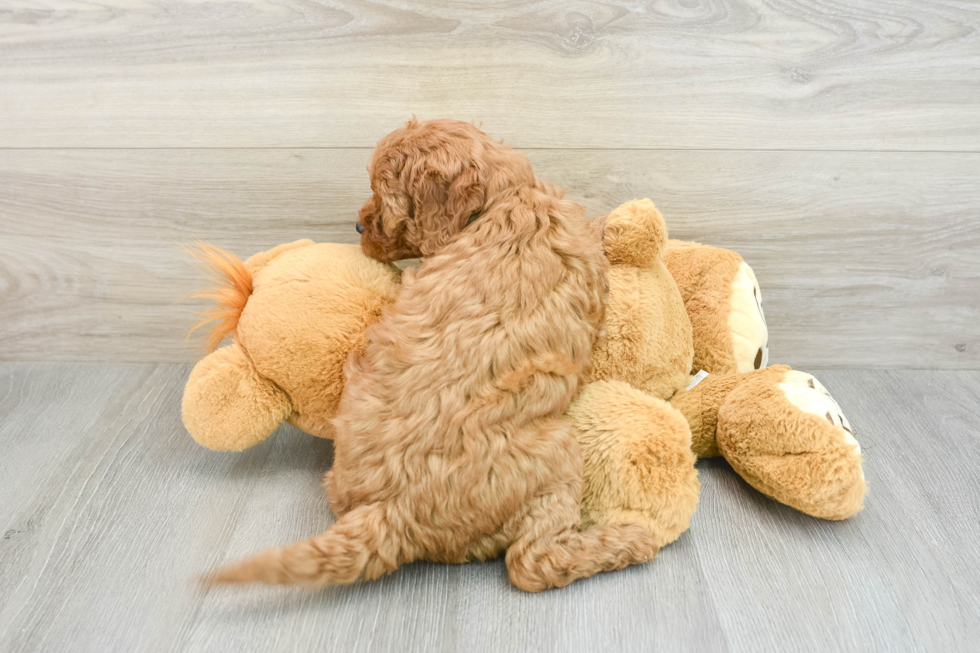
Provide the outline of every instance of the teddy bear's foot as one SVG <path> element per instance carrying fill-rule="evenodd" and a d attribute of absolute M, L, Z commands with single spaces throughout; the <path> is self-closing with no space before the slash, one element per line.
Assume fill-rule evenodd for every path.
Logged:
<path fill-rule="evenodd" d="M 289 397 L 278 387 L 257 372 L 253 364 L 237 343 L 215 350 L 196 364 L 185 387 L 182 405 L 182 417 L 187 430 L 199 444 L 219 451 L 240 451 L 265 440 L 292 412 Z"/>
<path fill-rule="evenodd" d="M 714 374 L 743 373 L 768 366 L 768 329 L 762 305 L 762 291 L 752 269 L 736 252 L 691 242 L 671 240 L 663 256 L 663 262 L 675 280 L 684 302 L 693 330 L 694 361 L 693 370 L 709 370 Z"/>
<path fill-rule="evenodd" d="M 779 365 L 745 374 L 718 409 L 717 432 L 717 447 L 735 470 L 753 487 L 779 501 L 812 516 L 827 519 L 845 519 L 855 514 L 863 507 L 866 485 L 862 467 L 861 449 L 843 412 L 827 390 L 811 375 Z"/>
<path fill-rule="evenodd" d="M 691 448 L 691 432 L 684 415 L 664 401 L 646 394 L 622 381 L 601 381 L 587 385 L 570 408 L 567 416 L 574 426 L 582 451 L 584 466 L 582 509 L 582 528 L 597 524 L 641 524 L 651 532 L 659 548 L 670 543 L 686 530 L 697 505 L 700 489 Z"/>

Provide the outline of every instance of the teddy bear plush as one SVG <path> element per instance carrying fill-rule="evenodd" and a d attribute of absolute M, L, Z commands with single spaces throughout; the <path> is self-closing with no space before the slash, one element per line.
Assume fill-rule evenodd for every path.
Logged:
<path fill-rule="evenodd" d="M 591 377 L 567 414 L 578 432 L 585 473 L 582 508 L 583 523 L 643 522 L 663 547 L 686 530 L 699 498 L 695 458 L 722 455 L 750 485 L 778 500 L 811 515 L 831 519 L 845 518 L 860 510 L 865 490 L 859 448 L 839 407 L 815 378 L 782 366 L 768 367 L 768 340 L 759 287 L 749 266 L 734 251 L 669 240 L 663 218 L 649 200 L 629 202 L 592 224 L 611 263 L 605 334 L 593 349 Z M 218 319 L 210 339 L 213 351 L 196 365 L 185 388 L 182 410 L 186 428 L 199 443 L 216 450 L 241 450 L 265 440 L 284 420 L 318 437 L 328 437 L 344 382 L 344 360 L 366 344 L 364 330 L 378 319 L 401 287 L 399 269 L 364 257 L 357 246 L 296 241 L 242 261 L 216 248 L 204 247 L 201 256 L 220 273 L 221 287 L 209 294 L 218 307 L 203 318 Z M 232 344 L 215 350 L 227 334 L 233 336 Z"/>
<path fill-rule="evenodd" d="M 611 265 L 605 336 L 595 344 L 591 381 L 568 412 L 578 431 L 586 465 L 604 470 L 586 477 L 582 517 L 587 521 L 642 521 L 666 543 L 684 530 L 697 498 L 685 463 L 679 462 L 689 448 L 695 457 L 723 456 L 745 481 L 765 494 L 810 515 L 827 519 L 844 519 L 860 510 L 866 490 L 860 448 L 840 407 L 813 376 L 780 365 L 768 367 L 768 336 L 758 284 L 749 266 L 734 252 L 692 243 L 668 241 L 664 219 L 649 200 L 629 202 L 595 223 Z M 680 413 L 691 437 L 683 451 L 676 445 L 686 434 L 676 427 Z"/>

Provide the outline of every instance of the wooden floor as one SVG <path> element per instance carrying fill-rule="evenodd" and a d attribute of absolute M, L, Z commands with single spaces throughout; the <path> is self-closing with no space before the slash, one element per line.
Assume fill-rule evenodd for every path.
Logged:
<path fill-rule="evenodd" d="M 296 589 L 196 590 L 194 575 L 265 545 L 280 544 L 324 530 L 333 520 L 317 477 L 331 465 L 332 446 L 286 427 L 264 444 L 242 454 L 220 454 L 196 446 L 180 425 L 179 402 L 188 367 L 182 364 L 0 364 L 0 529 L 0 651 L 235 651 L 300 650 L 355 651 L 654 651 L 976 651 L 980 624 L 980 371 L 825 371 L 819 376 L 843 406 L 865 451 L 870 492 L 864 512 L 847 522 L 813 520 L 757 494 L 719 460 L 700 461 L 702 500 L 689 531 L 651 563 L 581 581 L 566 588 L 533 596 L 509 586 L 502 561 L 456 566 L 413 564 L 378 582 L 311 592 Z"/>

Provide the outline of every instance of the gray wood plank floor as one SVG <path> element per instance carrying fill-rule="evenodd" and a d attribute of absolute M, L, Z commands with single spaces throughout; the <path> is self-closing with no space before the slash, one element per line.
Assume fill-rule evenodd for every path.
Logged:
<path fill-rule="evenodd" d="M 650 564 L 600 576 L 535 596 L 510 587 L 501 561 L 461 566 L 413 564 L 378 582 L 315 592 L 262 588 L 199 592 L 190 581 L 199 572 L 255 549 L 320 532 L 333 521 L 318 478 L 331 464 L 332 446 L 285 427 L 266 443 L 242 454 L 218 454 L 196 446 L 180 425 L 179 401 L 188 366 L 181 364 L 0 364 L 0 651 L 181 651 L 185 650 L 486 651 L 663 650 L 734 651 L 972 651 L 980 637 L 980 460 L 980 371 L 824 371 L 819 375 L 844 407 L 864 448 L 871 491 L 864 511 L 849 522 L 833 523 L 811 519 L 756 494 L 720 460 L 701 461 L 702 500 L 689 532 Z"/>

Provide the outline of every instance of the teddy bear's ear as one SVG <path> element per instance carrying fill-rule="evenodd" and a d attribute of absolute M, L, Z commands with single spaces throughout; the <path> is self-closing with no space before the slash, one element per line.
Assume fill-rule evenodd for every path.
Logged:
<path fill-rule="evenodd" d="M 211 449 L 225 451 L 240 451 L 266 440 L 292 412 L 290 399 L 277 385 L 260 375 L 243 349 L 237 343 L 217 350 L 198 362 L 192 371 L 185 388 L 182 405 L 183 422 L 187 430 L 198 443 Z"/>
<path fill-rule="evenodd" d="M 605 218 L 602 237 L 604 250 L 610 263 L 630 265 L 638 267 L 651 267 L 658 261 L 667 240 L 667 230 L 663 217 L 648 198 L 629 202 L 620 206 Z"/>

